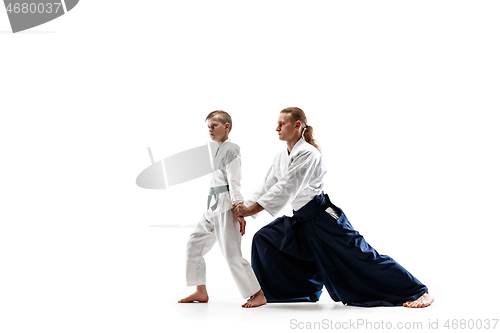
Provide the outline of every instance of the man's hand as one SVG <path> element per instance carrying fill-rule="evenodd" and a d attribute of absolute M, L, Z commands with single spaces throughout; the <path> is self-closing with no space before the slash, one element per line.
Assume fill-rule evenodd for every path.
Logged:
<path fill-rule="evenodd" d="M 265 209 L 256 202 L 249 207 L 245 206 L 242 202 L 237 203 L 239 204 L 233 204 L 233 211 L 236 217 L 242 217 L 251 216 L 260 212 L 264 210 Z"/>
<path fill-rule="evenodd" d="M 251 214 L 248 213 L 248 207 L 247 207 L 241 202 L 237 204 L 233 204 L 233 211 L 236 217 L 243 217 L 251 215 Z"/>

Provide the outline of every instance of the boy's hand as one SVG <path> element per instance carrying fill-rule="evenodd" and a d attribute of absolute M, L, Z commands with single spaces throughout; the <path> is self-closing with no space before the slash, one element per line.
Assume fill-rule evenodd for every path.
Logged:
<path fill-rule="evenodd" d="M 240 202 L 236 204 L 234 204 L 232 205 L 232 209 L 234 214 L 235 214 L 236 217 L 238 217 L 237 211 L 236 207 L 242 203 Z"/>
<path fill-rule="evenodd" d="M 242 236 L 245 234 L 246 222 L 246 220 L 242 217 L 237 217 L 238 221 L 240 225 L 240 232 Z"/>

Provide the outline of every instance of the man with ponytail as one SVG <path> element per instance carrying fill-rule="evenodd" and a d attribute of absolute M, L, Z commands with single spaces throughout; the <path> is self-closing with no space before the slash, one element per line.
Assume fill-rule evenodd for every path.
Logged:
<path fill-rule="evenodd" d="M 378 254 L 351 225 L 343 211 L 332 203 L 327 194 L 323 193 L 325 170 L 319 148 L 313 137 L 313 128 L 308 124 L 305 114 L 299 107 L 289 107 L 280 112 L 277 129 L 279 139 L 287 143 L 287 149 L 276 156 L 261 186 L 246 202 L 233 205 L 234 215 L 243 217 L 250 216 L 264 210 L 274 216 L 290 202 L 293 209 L 293 217 L 282 216 L 260 229 L 254 236 L 252 247 L 252 266 L 262 289 L 246 303 L 248 307 L 262 305 L 264 299 L 268 302 L 314 302 L 319 299 L 324 284 L 332 300 L 355 306 L 403 306 L 415 308 L 429 306 L 433 301 L 427 287 L 389 256 Z"/>

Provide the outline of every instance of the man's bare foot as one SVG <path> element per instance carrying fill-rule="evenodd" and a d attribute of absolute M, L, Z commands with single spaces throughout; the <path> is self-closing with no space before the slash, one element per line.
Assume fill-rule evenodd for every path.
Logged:
<path fill-rule="evenodd" d="M 192 302 L 207 303 L 209 299 L 207 291 L 205 285 L 199 285 L 198 284 L 197 289 L 194 293 L 187 297 L 178 301 L 178 303 L 190 303 Z"/>
<path fill-rule="evenodd" d="M 427 292 L 426 293 L 416 300 L 411 302 L 407 302 L 403 304 L 404 307 L 417 308 L 421 308 L 426 307 L 432 304 L 434 300 L 434 297 L 432 296 Z"/>
<path fill-rule="evenodd" d="M 241 306 L 244 308 L 248 308 L 257 307 L 267 304 L 267 300 L 262 290 L 259 290 L 258 292 L 251 297 L 251 299 Z"/>

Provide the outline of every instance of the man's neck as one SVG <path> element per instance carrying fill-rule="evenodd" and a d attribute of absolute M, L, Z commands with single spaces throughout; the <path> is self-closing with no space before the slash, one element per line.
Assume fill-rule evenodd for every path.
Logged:
<path fill-rule="evenodd" d="M 288 154 L 290 154 L 292 150 L 295 145 L 301 138 L 302 137 L 297 137 L 299 138 L 296 138 L 290 141 L 287 141 L 287 144 Z"/>

